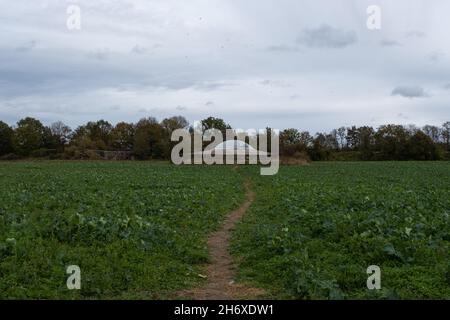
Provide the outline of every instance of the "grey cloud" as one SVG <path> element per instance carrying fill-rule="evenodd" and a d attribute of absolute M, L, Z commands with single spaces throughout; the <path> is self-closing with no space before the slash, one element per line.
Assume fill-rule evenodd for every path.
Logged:
<path fill-rule="evenodd" d="M 405 35 L 407 37 L 412 38 L 410 37 L 422 38 L 426 36 L 427 35 L 423 32 L 419 30 L 410 30 L 412 31 L 408 31 Z"/>
<path fill-rule="evenodd" d="M 135 54 L 145 54 L 149 52 L 148 48 L 137 45 L 132 48 L 131 52 Z"/>
<path fill-rule="evenodd" d="M 409 119 L 409 117 L 408 117 L 402 113 L 398 113 L 397 116 L 397 117 L 405 120 Z"/>
<path fill-rule="evenodd" d="M 343 48 L 348 46 L 357 42 L 357 36 L 355 31 L 348 31 L 340 29 L 335 28 L 325 24 L 317 28 L 303 30 L 302 34 L 297 39 L 298 43 L 305 45 L 309 47 L 326 48 Z"/>
<path fill-rule="evenodd" d="M 387 39 L 380 41 L 380 45 L 384 47 L 390 47 L 401 46 L 401 43 L 398 42 L 394 40 L 385 40 Z"/>
<path fill-rule="evenodd" d="M 236 84 L 225 82 L 203 82 L 205 83 L 200 83 L 195 85 L 195 89 L 205 91 L 211 91 L 216 90 L 220 88 L 231 86 L 235 86 Z"/>
<path fill-rule="evenodd" d="M 450 90 L 450 83 L 449 83 L 445 85 L 444 84 L 444 89 L 449 90 Z"/>
<path fill-rule="evenodd" d="M 443 60 L 445 56 L 445 54 L 440 51 L 433 51 L 435 52 L 431 52 L 427 57 L 431 62 L 436 63 L 437 63 Z"/>
<path fill-rule="evenodd" d="M 205 103 L 205 106 L 211 107 L 214 106 L 214 102 L 210 101 L 209 101 Z"/>
<path fill-rule="evenodd" d="M 399 86 L 395 88 L 394 88 L 391 94 L 393 96 L 400 96 L 408 98 L 415 98 L 426 97 L 428 96 L 423 88 L 419 86 Z"/>
<path fill-rule="evenodd" d="M 111 51 L 107 48 L 103 48 L 101 49 L 97 49 L 88 53 L 87 56 L 90 58 L 98 60 L 104 60 L 108 59 L 111 53 Z"/>
<path fill-rule="evenodd" d="M 284 88 L 291 87 L 291 85 L 285 82 L 276 80 L 269 80 L 267 79 L 259 82 L 261 85 L 275 87 L 279 87 Z"/>
<path fill-rule="evenodd" d="M 146 88 L 160 88 L 172 90 L 179 90 L 189 88 L 195 88 L 199 90 L 209 91 L 234 84 L 218 81 L 212 81 L 219 73 L 222 77 L 227 71 L 220 67 L 214 68 L 214 75 L 207 69 L 193 71 L 194 67 L 175 59 L 168 60 L 163 58 L 155 57 L 151 59 L 144 55 L 138 59 L 130 59 L 129 55 L 117 54 L 110 49 L 91 49 L 91 51 L 83 50 L 62 50 L 48 51 L 34 50 L 27 55 L 17 54 L 15 48 L 5 48 L 0 46 L 0 99 L 32 95 L 54 95 L 60 93 L 69 94 L 78 93 L 81 98 L 83 93 L 90 92 L 104 88 L 115 88 L 119 91 Z M 97 63 L 97 61 L 104 61 L 109 63 Z"/>
<path fill-rule="evenodd" d="M 163 47 L 162 46 L 161 44 L 155 44 L 150 47 L 146 47 L 136 44 L 131 50 L 132 53 L 137 54 L 147 54 L 152 53 L 156 50 Z"/>
<path fill-rule="evenodd" d="M 90 113 L 110 119 L 132 120 L 136 118 L 138 109 L 147 107 L 150 102 L 160 106 L 159 110 L 142 109 L 165 117 L 178 106 L 189 106 L 184 113 L 199 118 L 212 112 L 218 114 L 233 110 L 227 114 L 227 121 L 241 123 L 241 127 L 255 127 L 254 117 L 263 128 L 272 119 L 282 127 L 313 123 L 320 130 L 340 122 L 353 122 L 359 117 L 362 125 L 376 113 L 378 122 L 404 111 L 412 120 L 449 118 L 447 91 L 442 88 L 448 81 L 449 58 L 429 55 L 435 49 L 448 55 L 450 48 L 444 37 L 450 23 L 446 20 L 439 24 L 422 22 L 439 18 L 438 13 L 450 11 L 450 2 L 441 1 L 431 4 L 435 9 L 423 12 L 408 0 L 395 1 L 390 10 L 400 21 L 391 25 L 387 34 L 378 38 L 380 33 L 367 33 L 364 19 L 354 24 L 353 5 L 323 0 L 311 2 L 308 10 L 297 0 L 239 1 L 231 5 L 225 0 L 219 0 L 213 7 L 209 2 L 194 0 L 187 5 L 180 1 L 114 0 L 82 0 L 83 12 L 90 16 L 81 32 L 68 33 L 64 25 L 65 5 L 55 0 L 49 1 L 44 10 L 37 1 L 10 1 L 8 10 L 2 12 L 0 42 L 0 118 L 13 119 L 31 113 L 44 117 L 62 118 L 73 125 L 92 118 Z M 415 99 L 420 111 L 403 110 L 405 99 L 384 99 L 396 85 L 413 83 L 439 89 L 441 94 L 429 99 Z M 426 33 L 426 46 L 417 46 L 408 52 L 379 46 L 382 39 L 397 40 L 406 47 L 423 41 Z M 316 108 L 320 111 L 305 120 L 290 115 L 297 110 Z M 348 109 L 360 107 L 362 101 L 371 101 L 364 105 L 364 112 L 343 114 L 341 106 L 348 105 Z M 270 81 L 259 84 L 264 78 L 291 84 L 293 88 L 270 87 Z M 423 17 L 421 21 L 404 20 L 405 6 L 414 17 Z M 357 3 L 358 11 L 364 16 L 366 5 Z M 404 25 L 423 26 L 422 30 L 405 29 Z M 262 112 L 276 109 L 280 118 Z M 112 112 L 109 108 L 117 104 L 121 106 L 120 111 Z M 247 118 L 240 117 L 247 107 L 250 111 Z M 330 9 L 330 16 L 322 10 L 325 3 Z M 370 34 L 374 36 L 375 42 L 365 40 Z M 215 107 L 208 108 L 207 102 L 216 102 Z M 204 21 L 197 21 L 197 15 L 204 16 Z M 160 54 L 155 54 L 160 46 L 164 46 Z M 55 107 L 66 104 L 62 111 Z M 310 51 L 309 47 L 324 48 Z M 320 26 L 320 20 L 329 24 Z M 219 50 L 222 44 L 227 50 Z"/>
<path fill-rule="evenodd" d="M 181 111 L 186 111 L 187 109 L 187 107 L 182 106 L 178 106 L 177 105 L 176 110 Z"/>
<path fill-rule="evenodd" d="M 295 46 L 281 45 L 272 45 L 267 47 L 267 51 L 272 52 L 297 52 L 300 50 L 299 48 Z"/>
<path fill-rule="evenodd" d="M 25 43 L 22 45 L 16 48 L 16 51 L 19 52 L 28 52 L 33 50 L 36 46 L 36 41 L 32 40 L 32 41 Z"/>

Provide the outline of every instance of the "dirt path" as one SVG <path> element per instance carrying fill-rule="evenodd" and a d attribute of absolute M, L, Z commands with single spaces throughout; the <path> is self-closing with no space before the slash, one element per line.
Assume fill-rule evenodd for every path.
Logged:
<path fill-rule="evenodd" d="M 251 188 L 250 181 L 245 181 L 246 198 L 239 208 L 229 214 L 226 219 L 221 228 L 210 236 L 208 240 L 208 247 L 211 258 L 211 263 L 206 266 L 204 272 L 207 277 L 207 283 L 202 287 L 182 291 L 177 294 L 177 297 L 198 300 L 212 300 L 255 299 L 264 295 L 264 290 L 258 288 L 254 288 L 243 284 L 238 284 L 234 282 L 235 272 L 235 268 L 229 249 L 231 234 L 234 229 L 236 224 L 244 215 L 253 201 L 254 201 L 255 195 Z"/>

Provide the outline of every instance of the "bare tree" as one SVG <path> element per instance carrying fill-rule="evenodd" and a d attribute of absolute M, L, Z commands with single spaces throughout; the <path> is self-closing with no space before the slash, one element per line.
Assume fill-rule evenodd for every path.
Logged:
<path fill-rule="evenodd" d="M 70 139 L 70 135 L 72 131 L 70 127 L 66 125 L 62 122 L 58 121 L 54 123 L 50 127 L 52 135 L 57 139 L 59 144 L 63 146 L 67 144 L 69 144 L 68 143 Z"/>
<path fill-rule="evenodd" d="M 430 125 L 427 125 L 423 127 L 423 132 L 433 140 L 433 142 L 437 143 L 440 142 L 441 131 L 438 127 Z"/>
<path fill-rule="evenodd" d="M 444 123 L 442 127 L 441 134 L 445 144 L 446 144 L 447 151 L 448 150 L 450 150 L 450 121 Z"/>
<path fill-rule="evenodd" d="M 339 146 L 341 150 L 345 148 L 344 147 L 346 142 L 346 133 L 347 129 L 345 127 L 341 127 L 336 130 L 336 135 L 338 140 Z"/>

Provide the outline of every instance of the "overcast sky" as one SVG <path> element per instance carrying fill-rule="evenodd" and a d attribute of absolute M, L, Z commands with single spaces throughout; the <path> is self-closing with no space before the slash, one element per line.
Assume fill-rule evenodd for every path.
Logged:
<path fill-rule="evenodd" d="M 31 116 L 41 119 L 46 125 L 59 119 L 74 127 L 90 120 L 105 119 L 113 123 L 123 120 L 135 122 L 143 117 L 153 116 L 159 119 L 175 115 L 183 115 L 191 122 L 210 116 L 222 117 L 234 127 L 243 129 L 272 127 L 281 129 L 291 127 L 316 132 L 353 124 L 376 126 L 387 123 L 440 125 L 450 119 L 450 0 L 388 0 L 384 1 L 346 0 L 188 0 L 72 0 L 0 0 L 0 119 L 12 125 L 22 117 Z M 382 9 L 381 30 L 369 30 L 366 25 L 368 5 L 377 4 Z M 81 8 L 81 30 L 69 30 L 66 25 L 68 16 L 67 9 L 73 3 Z"/>

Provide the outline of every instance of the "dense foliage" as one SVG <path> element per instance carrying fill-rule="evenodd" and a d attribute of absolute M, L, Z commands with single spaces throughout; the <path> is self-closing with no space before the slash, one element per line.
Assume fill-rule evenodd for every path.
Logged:
<path fill-rule="evenodd" d="M 275 297 L 312 299 L 325 298 L 395 298 L 412 299 L 449 298 L 450 293 L 450 166 L 448 162 L 421 163 L 417 162 L 367 162 L 361 163 L 317 163 L 311 166 L 295 167 L 282 167 L 278 175 L 271 177 L 259 177 L 253 173 L 257 199 L 235 233 L 233 247 L 234 253 L 239 257 L 241 278 L 249 279 L 270 290 Z M 366 268 L 372 264 L 381 267 L 382 291 L 369 291 L 366 287 Z"/>
<path fill-rule="evenodd" d="M 220 223 L 224 214 L 236 207 L 243 199 L 242 178 L 227 167 L 178 167 L 162 164 L 107 162 L 96 163 L 88 162 L 18 162 L 0 164 L 0 298 L 162 298 L 166 292 L 192 285 L 201 280 L 196 266 L 207 261 L 206 237 Z M 81 267 L 82 290 L 69 291 L 66 286 L 66 268 L 70 265 L 77 265 Z"/>

